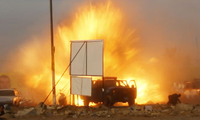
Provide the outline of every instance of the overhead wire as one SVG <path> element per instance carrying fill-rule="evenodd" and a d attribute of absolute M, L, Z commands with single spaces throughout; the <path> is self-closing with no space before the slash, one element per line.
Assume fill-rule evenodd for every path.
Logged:
<path fill-rule="evenodd" d="M 82 45 L 77 52 L 73 58 L 70 62 L 69 64 L 64 71 L 61 76 L 56 83 L 53 88 L 55 88 L 58 83 L 59 83 L 61 79 L 64 75 L 68 69 L 69 67 L 70 65 L 71 67 L 71 64 L 74 60 L 82 48 L 86 42 L 84 41 Z M 44 101 L 44 104 L 48 98 L 53 91 L 53 89 L 52 89 L 47 96 Z"/>

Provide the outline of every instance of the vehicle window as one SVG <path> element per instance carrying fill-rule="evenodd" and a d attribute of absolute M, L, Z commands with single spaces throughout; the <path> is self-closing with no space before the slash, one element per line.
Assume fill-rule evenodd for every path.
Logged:
<path fill-rule="evenodd" d="M 8 91 L 0 91 L 0 96 L 15 96 L 15 95 L 14 91 L 10 90 L 6 90 Z"/>
<path fill-rule="evenodd" d="M 131 87 L 133 88 L 136 87 L 136 84 L 134 80 L 130 80 L 128 84 L 130 88 Z"/>
<path fill-rule="evenodd" d="M 127 85 L 128 84 L 124 81 L 120 81 L 120 86 L 126 87 Z"/>

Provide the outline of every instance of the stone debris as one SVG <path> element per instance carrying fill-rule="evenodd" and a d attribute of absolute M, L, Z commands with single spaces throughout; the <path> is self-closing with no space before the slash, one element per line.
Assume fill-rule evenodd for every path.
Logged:
<path fill-rule="evenodd" d="M 144 105 L 144 110 L 147 111 L 152 111 L 153 109 L 151 105 L 146 105 L 145 107 Z"/>
<path fill-rule="evenodd" d="M 0 120 L 8 120 L 12 118 L 14 118 L 14 116 L 12 114 L 6 113 L 5 114 L 0 116 Z"/>
<path fill-rule="evenodd" d="M 193 112 L 199 112 L 200 114 L 200 106 L 199 105 L 195 105 L 197 106 L 194 106 Z"/>
<path fill-rule="evenodd" d="M 175 116 L 179 115 L 184 116 L 200 116 L 200 106 L 198 105 L 193 105 L 181 103 L 176 105 L 177 106 L 171 106 L 163 104 L 141 105 L 136 105 L 128 107 L 107 107 L 103 105 L 96 107 L 90 107 L 80 106 L 82 107 L 76 106 L 63 106 L 65 107 L 59 106 L 47 106 L 43 103 L 40 103 L 35 107 L 20 109 L 15 113 L 15 117 L 21 117 L 29 115 L 40 115 L 48 117 L 49 116 L 63 116 L 64 119 L 71 118 L 91 117 L 98 117 L 113 118 L 119 116 L 135 116 L 150 117 L 169 116 Z"/>
<path fill-rule="evenodd" d="M 171 111 L 171 109 L 164 109 L 160 112 L 163 113 L 170 113 Z"/>
<path fill-rule="evenodd" d="M 47 106 L 42 102 L 35 107 L 37 115 L 40 115 L 44 113 L 47 108 Z"/>
<path fill-rule="evenodd" d="M 135 110 L 142 111 L 144 110 L 144 106 L 140 105 L 135 105 Z"/>
<path fill-rule="evenodd" d="M 34 108 L 32 107 L 30 108 L 26 108 L 22 110 L 20 110 L 15 114 L 13 115 L 16 117 L 27 115 L 31 113 L 33 110 L 34 112 Z M 36 115 L 36 112 L 35 113 Z"/>
<path fill-rule="evenodd" d="M 162 105 L 158 104 L 154 104 L 156 105 L 153 105 L 153 111 L 156 112 L 162 112 L 163 108 Z"/>
<path fill-rule="evenodd" d="M 150 116 L 154 116 L 153 117 L 161 115 L 161 113 L 154 112 L 150 114 L 152 115 Z"/>
<path fill-rule="evenodd" d="M 190 111 L 194 109 L 194 106 L 190 104 L 189 104 L 179 103 L 181 104 L 177 104 L 175 108 L 177 110 L 183 110 Z"/>

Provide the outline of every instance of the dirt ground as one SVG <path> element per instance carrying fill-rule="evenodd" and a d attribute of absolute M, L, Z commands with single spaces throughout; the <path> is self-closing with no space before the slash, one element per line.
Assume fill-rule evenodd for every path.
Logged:
<path fill-rule="evenodd" d="M 198 116 L 186 116 L 183 115 L 179 116 L 164 116 L 150 117 L 134 116 L 114 116 L 107 118 L 109 117 L 86 117 L 72 118 L 68 118 L 65 116 L 55 116 L 51 117 L 39 116 L 30 116 L 15 118 L 0 118 L 0 120 L 73 120 L 77 119 L 84 120 L 95 120 L 93 119 L 98 120 L 200 120 L 200 117 Z"/>
<path fill-rule="evenodd" d="M 38 106 L 30 108 L 16 109 L 13 110 L 14 112 L 4 114 L 4 115 L 0 116 L 0 120 L 73 120 L 77 119 L 84 120 L 134 120 L 200 120 L 200 105 L 198 104 L 194 105 L 190 104 L 180 103 L 175 106 L 171 106 L 164 104 L 142 105 L 129 106 L 117 107 L 108 107 L 104 106 L 92 107 L 84 107 L 70 106 L 66 106 L 58 108 L 46 107 L 38 105 Z"/>

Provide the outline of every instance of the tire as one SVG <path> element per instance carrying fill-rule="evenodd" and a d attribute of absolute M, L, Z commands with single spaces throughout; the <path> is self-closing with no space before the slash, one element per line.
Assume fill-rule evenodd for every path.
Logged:
<path fill-rule="evenodd" d="M 131 106 L 135 104 L 135 99 L 128 101 L 128 105 Z"/>
<path fill-rule="evenodd" d="M 109 106 L 113 106 L 114 102 L 113 104 L 112 98 L 109 94 L 108 96 L 106 96 L 104 103 L 104 105 Z"/>

